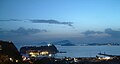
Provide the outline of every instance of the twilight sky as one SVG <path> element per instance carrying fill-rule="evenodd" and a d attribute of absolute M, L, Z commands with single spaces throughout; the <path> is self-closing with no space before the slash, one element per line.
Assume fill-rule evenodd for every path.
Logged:
<path fill-rule="evenodd" d="M 32 42 L 37 41 L 48 41 L 65 40 L 69 40 L 79 42 L 85 42 L 83 41 L 90 42 L 97 42 L 101 40 L 102 40 L 105 42 L 116 42 L 120 41 L 120 0 L 0 0 L 0 39 L 5 40 L 10 40 L 18 42 L 19 41 L 23 41 L 28 42 L 28 41 Z"/>

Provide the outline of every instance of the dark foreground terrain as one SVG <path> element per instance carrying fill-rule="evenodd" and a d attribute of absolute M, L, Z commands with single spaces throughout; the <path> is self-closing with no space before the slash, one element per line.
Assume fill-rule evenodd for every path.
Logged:
<path fill-rule="evenodd" d="M 10 58 L 4 57 L 1 56 L 0 59 L 0 64 L 120 64 L 120 59 L 119 58 L 109 59 L 108 60 L 104 59 L 92 58 L 53 58 L 43 57 L 38 59 L 34 58 L 33 58 L 30 60 L 18 62 L 14 62 L 10 60 L 8 59 Z"/>

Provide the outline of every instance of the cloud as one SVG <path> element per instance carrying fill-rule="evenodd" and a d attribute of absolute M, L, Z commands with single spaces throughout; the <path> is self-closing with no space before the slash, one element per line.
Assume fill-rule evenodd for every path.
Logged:
<path fill-rule="evenodd" d="M 106 37 L 110 36 L 110 35 L 104 32 L 97 31 L 93 31 L 91 30 L 92 31 L 89 30 L 82 33 L 82 35 L 83 33 L 85 37 Z"/>
<path fill-rule="evenodd" d="M 34 19 L 30 20 L 32 19 L 26 20 L 14 19 L 3 19 L 5 20 L 0 20 L 1 21 L 23 21 L 35 23 L 42 23 L 55 24 L 63 25 L 74 26 L 72 24 L 74 23 L 70 22 L 62 22 L 55 20 L 46 20 Z"/>
<path fill-rule="evenodd" d="M 120 38 L 120 31 L 116 30 L 112 30 L 111 28 L 107 28 L 109 29 L 105 29 L 105 33 L 112 35 L 111 36 L 111 37 L 116 38 Z"/>
<path fill-rule="evenodd" d="M 84 37 L 79 39 L 81 42 L 92 43 L 119 43 L 120 41 L 120 30 L 114 30 L 110 28 L 105 29 L 104 31 L 100 31 L 88 30 L 84 32 L 80 33 L 83 34 Z"/>
<path fill-rule="evenodd" d="M 16 30 L 11 30 L 10 32 L 19 34 L 28 35 L 37 33 L 42 32 L 47 32 L 47 30 L 34 29 L 26 29 L 22 27 L 21 27 Z"/>
<path fill-rule="evenodd" d="M 37 39 L 42 39 L 40 37 L 44 37 L 40 34 L 46 33 L 48 31 L 44 29 L 29 29 L 31 28 L 27 29 L 26 29 L 22 27 L 21 27 L 15 30 L 6 30 L 0 29 L 0 39 L 5 40 L 7 40 L 19 42 L 21 41 L 22 42 L 30 42 L 34 40 L 35 42 L 36 40 Z M 38 35 L 39 37 L 37 37 Z"/>
<path fill-rule="evenodd" d="M 0 28 L 0 40 L 4 40 L 13 41 L 14 43 L 23 45 L 28 44 L 29 46 L 30 42 L 42 41 L 40 40 L 42 40 L 44 36 L 41 34 L 45 34 L 49 32 L 48 31 L 44 29 L 34 29 L 28 28 L 28 29 L 21 27 L 17 29 L 12 30 L 14 29 L 10 30 L 7 30 Z"/>
<path fill-rule="evenodd" d="M 16 19 L 3 19 L 5 20 L 0 20 L 1 21 L 22 21 L 24 20 Z"/>
<path fill-rule="evenodd" d="M 36 29 L 26 29 L 22 27 L 21 27 L 16 30 L 12 30 L 6 31 L 1 29 L 0 31 L 0 35 L 7 36 L 23 36 L 30 35 L 42 32 L 47 32 L 47 30 L 42 29 L 44 30 Z"/>
<path fill-rule="evenodd" d="M 56 20 L 39 20 L 35 19 L 33 20 L 29 20 L 33 22 L 31 23 L 43 23 L 56 24 L 61 24 L 65 25 L 72 26 L 73 23 L 71 22 L 60 22 Z"/>
<path fill-rule="evenodd" d="M 104 32 L 98 31 L 94 31 L 90 30 L 92 31 L 89 30 L 82 33 L 83 34 L 86 36 L 109 36 L 113 38 L 120 38 L 120 30 L 114 30 L 110 28 L 108 28 L 103 31 Z"/>

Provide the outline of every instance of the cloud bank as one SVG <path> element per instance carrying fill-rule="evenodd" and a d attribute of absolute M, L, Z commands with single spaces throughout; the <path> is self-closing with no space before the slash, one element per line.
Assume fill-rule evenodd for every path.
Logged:
<path fill-rule="evenodd" d="M 22 27 L 19 28 L 15 30 L 2 30 L 4 29 L 0 28 L 0 39 L 7 39 L 14 40 L 12 39 L 16 40 L 20 40 L 19 39 L 27 41 L 25 40 L 29 41 L 27 40 L 31 41 L 32 38 L 35 42 L 36 41 L 35 39 L 41 40 L 45 39 L 43 40 L 55 39 L 57 35 L 56 34 L 52 34 L 47 31 L 48 30 L 42 29 L 32 29 L 30 28 L 26 29 Z M 120 43 L 120 30 L 114 30 L 110 28 L 108 28 L 103 31 L 88 30 L 78 34 L 75 34 L 69 35 L 68 39 L 69 38 L 70 39 L 71 37 L 71 40 L 78 40 L 82 42 L 91 42 L 89 41 L 94 42 L 103 42 L 101 41 L 109 42 L 113 41 L 114 42 L 116 41 L 117 42 L 119 41 Z M 1 21 L 25 21 L 33 23 L 43 23 L 54 24 L 63 25 L 72 26 L 73 23 L 71 22 L 62 22 L 55 20 L 41 20 L 37 19 L 27 20 L 11 19 L 7 20 L 0 20 Z M 66 38 L 67 39 L 67 37 L 64 36 L 66 35 L 60 35 L 62 36 L 58 39 Z M 46 32 L 48 33 L 45 33 Z M 52 37 L 54 38 L 51 38 Z"/>

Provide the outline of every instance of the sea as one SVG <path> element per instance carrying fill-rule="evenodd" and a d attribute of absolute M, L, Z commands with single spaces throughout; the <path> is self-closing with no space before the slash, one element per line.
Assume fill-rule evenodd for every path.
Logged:
<path fill-rule="evenodd" d="M 104 46 L 79 46 L 81 45 L 75 46 L 67 46 L 55 45 L 59 51 L 63 52 L 67 52 L 65 53 L 57 53 L 56 56 L 59 57 L 97 57 L 95 56 L 99 54 L 97 53 L 104 53 L 112 55 L 120 55 L 120 46 L 106 46 L 108 45 Z M 19 51 L 21 46 L 16 44 L 15 46 L 18 48 Z M 34 46 L 35 46 L 35 45 L 34 44 Z"/>
<path fill-rule="evenodd" d="M 60 51 L 67 52 L 65 53 L 58 53 L 57 56 L 64 57 L 96 57 L 97 54 L 98 56 L 98 53 L 103 53 L 113 55 L 120 55 L 120 46 L 57 46 L 58 50 Z"/>

